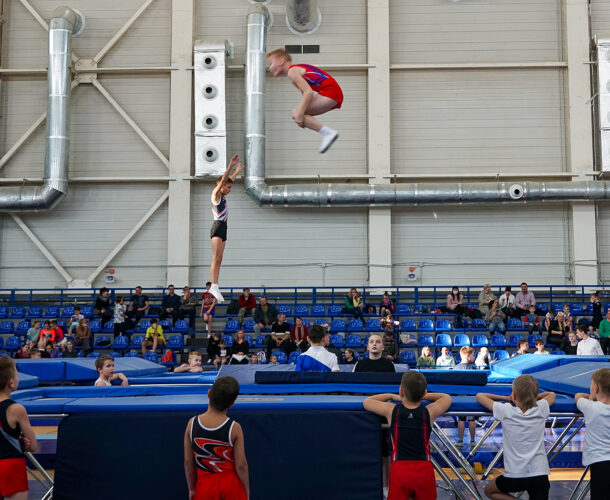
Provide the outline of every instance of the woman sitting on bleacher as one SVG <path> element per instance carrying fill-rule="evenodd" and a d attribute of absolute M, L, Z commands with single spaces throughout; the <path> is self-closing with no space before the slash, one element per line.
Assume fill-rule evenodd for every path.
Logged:
<path fill-rule="evenodd" d="M 425 346 L 422 348 L 421 355 L 417 361 L 416 367 L 419 369 L 426 369 L 435 367 L 435 362 L 434 358 L 431 353 L 431 350 L 429 346 Z"/>
<path fill-rule="evenodd" d="M 309 347 L 308 341 L 308 337 L 309 331 L 307 326 L 303 324 L 302 318 L 297 316 L 295 319 L 295 325 L 291 327 L 290 337 L 292 341 L 297 347 L 301 352 L 305 352 Z"/>
<path fill-rule="evenodd" d="M 349 293 L 344 299 L 345 305 L 344 310 L 345 314 L 352 314 L 356 319 L 360 319 L 365 326 L 364 311 L 364 304 L 358 292 L 355 288 L 352 288 Z"/>
<path fill-rule="evenodd" d="M 441 351 L 441 356 L 438 357 L 436 361 L 436 368 L 455 368 L 455 358 L 451 353 L 448 347 L 443 347 Z"/>
<path fill-rule="evenodd" d="M 545 320 L 545 324 L 548 334 L 546 341 L 547 344 L 552 344 L 558 348 L 561 346 L 566 338 L 567 327 L 565 323 L 564 317 L 562 312 L 558 313 L 556 318 L 555 316 L 555 312 L 552 308 L 547 315 Z"/>

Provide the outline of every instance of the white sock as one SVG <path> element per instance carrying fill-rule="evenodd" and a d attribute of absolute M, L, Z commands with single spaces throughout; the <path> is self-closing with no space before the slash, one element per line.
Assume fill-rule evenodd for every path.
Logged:
<path fill-rule="evenodd" d="M 327 126 L 323 125 L 321 129 L 319 131 L 320 134 L 324 136 L 332 135 L 337 132 L 336 131 Z"/>

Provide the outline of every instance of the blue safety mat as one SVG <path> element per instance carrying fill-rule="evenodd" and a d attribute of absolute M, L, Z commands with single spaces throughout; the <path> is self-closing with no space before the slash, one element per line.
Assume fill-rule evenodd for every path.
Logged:
<path fill-rule="evenodd" d="M 60 359 L 36 359 L 32 360 L 26 359 L 16 360 L 17 366 L 19 372 L 38 377 L 39 381 L 43 382 L 60 381 L 65 380 L 65 362 Z"/>
<path fill-rule="evenodd" d="M 188 373 L 166 373 L 156 376 L 133 377 L 129 377 L 129 381 L 130 385 L 157 384 L 212 384 L 216 379 L 219 372 L 213 371 L 209 372 L 197 373 L 192 374 Z"/>
<path fill-rule="evenodd" d="M 572 396 L 579 392 L 589 393 L 590 388 L 590 382 L 592 373 L 598 369 L 604 367 L 610 367 L 610 363 L 605 365 L 595 361 L 582 361 L 579 362 L 553 368 L 534 374 L 533 375 L 538 381 L 542 389 L 567 394 Z"/>
<path fill-rule="evenodd" d="M 581 356 L 559 355 L 541 355 L 528 354 L 521 355 L 494 363 L 491 368 L 492 372 L 515 378 L 523 374 L 530 374 L 550 369 L 555 367 L 568 365 L 581 362 L 585 359 L 590 362 L 598 362 L 605 363 L 610 360 L 610 356 L 589 356 L 585 357 Z"/>
<path fill-rule="evenodd" d="M 30 375 L 23 373 L 18 373 L 18 377 L 19 381 L 18 386 L 19 389 L 27 389 L 35 387 L 38 385 L 39 381 L 38 377 Z"/>

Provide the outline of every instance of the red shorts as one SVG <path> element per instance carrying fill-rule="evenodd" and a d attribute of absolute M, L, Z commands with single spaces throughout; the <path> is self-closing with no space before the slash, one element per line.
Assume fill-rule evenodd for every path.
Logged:
<path fill-rule="evenodd" d="M 0 460 L 0 497 L 6 497 L 21 492 L 28 491 L 28 484 L 25 458 L 18 458 L 16 459 L 4 459 Z"/>
<path fill-rule="evenodd" d="M 328 97 L 334 100 L 338 103 L 333 109 L 340 109 L 342 105 L 343 99 L 344 99 L 342 91 L 338 84 L 334 83 L 330 83 L 329 85 L 323 86 L 318 90 L 318 94 L 323 96 Z"/>
<path fill-rule="evenodd" d="M 437 496 L 436 487 L 436 482 L 432 463 L 428 461 L 393 461 L 391 465 L 390 471 L 388 500 L 436 500 Z"/>
<path fill-rule="evenodd" d="M 198 474 L 196 486 L 195 500 L 246 500 L 247 497 L 245 489 L 237 474 L 233 472 L 220 472 L 222 473 Z"/>

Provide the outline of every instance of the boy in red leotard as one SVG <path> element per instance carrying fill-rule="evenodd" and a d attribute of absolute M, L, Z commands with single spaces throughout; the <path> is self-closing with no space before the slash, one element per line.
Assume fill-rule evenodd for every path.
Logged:
<path fill-rule="evenodd" d="M 270 52 L 267 56 L 270 71 L 273 76 L 285 76 L 302 92 L 302 102 L 292 110 L 292 118 L 299 127 L 313 130 L 322 134 L 322 141 L 319 152 L 324 154 L 339 136 L 338 132 L 323 124 L 314 117 L 325 113 L 333 109 L 340 109 L 344 98 L 342 90 L 334 78 L 322 70 L 314 66 L 306 64 L 292 64 L 292 58 L 285 49 L 280 48 Z"/>

